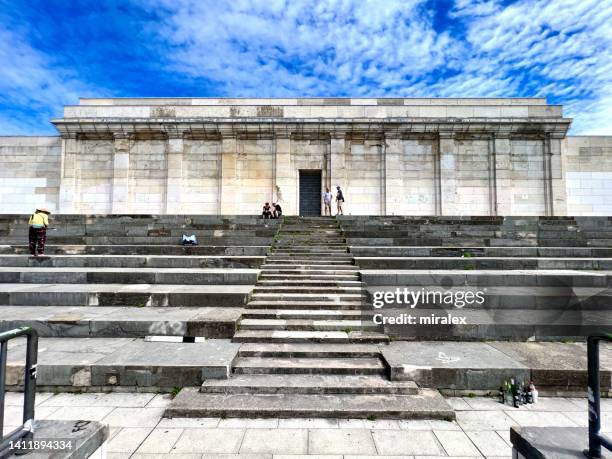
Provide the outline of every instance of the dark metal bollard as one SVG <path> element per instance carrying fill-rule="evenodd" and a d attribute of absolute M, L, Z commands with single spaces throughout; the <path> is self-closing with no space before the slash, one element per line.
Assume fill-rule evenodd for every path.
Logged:
<path fill-rule="evenodd" d="M 599 358 L 599 341 L 612 341 L 612 335 L 604 334 L 600 335 L 589 336 L 587 342 L 588 372 L 588 405 L 589 425 L 588 429 L 589 439 L 589 449 L 584 451 L 585 456 L 592 459 L 601 459 L 602 446 L 611 451 L 612 451 L 612 442 L 600 433 L 601 427 L 600 404 L 600 381 Z"/>
<path fill-rule="evenodd" d="M 0 447 L 0 457 L 5 453 L 9 446 L 10 442 L 14 442 L 18 440 L 31 440 L 33 437 L 33 431 L 36 385 L 36 381 L 38 341 L 38 335 L 36 331 L 29 327 L 21 327 L 0 334 L 0 435 L 3 431 L 4 421 L 6 370 L 8 343 L 9 340 L 21 336 L 27 336 L 27 343 L 26 362 L 24 370 L 24 394 L 23 425 L 6 436 L 1 436 Z"/>

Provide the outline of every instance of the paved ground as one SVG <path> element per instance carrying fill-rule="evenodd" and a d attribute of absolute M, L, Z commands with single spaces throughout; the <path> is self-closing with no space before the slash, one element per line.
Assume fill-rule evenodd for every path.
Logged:
<path fill-rule="evenodd" d="M 80 419 L 103 421 L 111 426 L 111 439 L 91 457 L 108 459 L 172 457 L 198 458 L 211 457 L 262 459 L 299 459 L 305 455 L 339 459 L 355 456 L 396 456 L 421 458 L 440 457 L 510 457 L 509 429 L 512 425 L 531 426 L 587 426 L 586 399 L 558 398 L 542 398 L 540 403 L 516 409 L 501 405 L 493 399 L 481 398 L 447 398 L 457 411 L 457 422 L 433 421 L 358 420 L 326 419 L 240 419 L 194 418 L 161 419 L 163 410 L 170 400 L 169 396 L 151 393 L 71 394 L 57 394 L 43 393 L 37 395 L 36 419 Z M 6 423 L 19 420 L 22 400 L 20 394 L 8 393 L 7 398 Z M 602 401 L 604 413 L 604 430 L 612 431 L 612 399 Z M 6 430 L 15 428 L 9 425 Z"/>

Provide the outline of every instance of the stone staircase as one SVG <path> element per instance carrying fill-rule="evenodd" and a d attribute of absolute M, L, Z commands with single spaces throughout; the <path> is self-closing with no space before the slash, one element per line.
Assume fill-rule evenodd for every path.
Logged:
<path fill-rule="evenodd" d="M 261 268 L 261 274 L 239 322 L 239 328 L 232 341 L 243 343 L 232 366 L 230 379 L 204 381 L 199 392 L 184 389 L 166 412 L 166 416 L 293 417 L 325 416 L 334 417 L 453 418 L 454 413 L 437 391 L 420 390 L 413 381 L 389 381 L 389 368 L 382 356 L 380 345 L 386 345 L 389 339 L 380 326 L 373 323 L 370 299 L 353 258 L 348 250 L 343 233 L 335 219 L 320 217 L 303 218 L 285 217 L 270 252 Z"/>
<path fill-rule="evenodd" d="M 335 219 L 285 217 L 270 252 L 261 268 L 259 279 L 246 306 L 248 310 L 241 318 L 238 331 L 233 338 L 234 342 L 291 343 L 315 342 L 326 343 L 365 343 L 388 342 L 388 337 L 371 320 L 372 313 L 368 295 L 352 256 L 349 252 L 342 232 Z"/>

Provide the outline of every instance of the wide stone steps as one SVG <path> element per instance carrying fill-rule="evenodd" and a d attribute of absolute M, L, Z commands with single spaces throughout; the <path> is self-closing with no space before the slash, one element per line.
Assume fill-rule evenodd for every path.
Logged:
<path fill-rule="evenodd" d="M 285 375 L 298 374 L 326 374 L 349 375 L 381 375 L 386 373 L 386 367 L 380 358 L 290 358 L 270 357 L 266 358 L 256 357 L 240 357 L 233 363 L 233 372 L 236 374 L 281 374 Z"/>
<path fill-rule="evenodd" d="M 389 341 L 388 336 L 382 333 L 362 331 L 299 331 L 277 330 L 238 330 L 233 338 L 233 342 L 248 343 L 385 343 Z"/>
<path fill-rule="evenodd" d="M 254 269 L 234 269 L 230 270 L 215 268 L 152 268 L 148 267 L 136 268 L 115 268 L 103 267 L 95 268 L 73 267 L 0 267 L 0 283 L 20 283 L 51 284 L 73 283 L 78 284 L 165 284 L 188 285 L 222 285 L 226 284 L 237 285 L 252 285 L 257 279 L 258 271 Z"/>
<path fill-rule="evenodd" d="M 322 319 L 301 318 L 283 319 L 257 318 L 242 318 L 239 324 L 240 330 L 288 330 L 311 331 L 335 331 L 358 330 L 373 330 L 382 331 L 382 327 L 373 323 L 372 320 L 358 320 L 343 318 L 340 320 L 326 317 Z"/>
<path fill-rule="evenodd" d="M 378 375 L 295 374 L 290 375 L 268 374 L 262 375 L 248 374 L 234 374 L 228 379 L 220 380 L 206 379 L 200 388 L 200 393 L 235 394 L 340 394 L 376 395 L 389 394 L 414 395 L 418 393 L 418 387 L 413 381 L 390 381 Z"/>
<path fill-rule="evenodd" d="M 45 244 L 45 255 L 83 255 L 87 254 L 94 255 L 161 255 L 165 256 L 178 255 L 224 255 L 247 256 L 265 256 L 269 249 L 269 244 L 253 245 L 212 245 L 182 246 L 175 243 L 154 245 L 142 244 L 131 244 L 127 245 L 115 244 Z M 0 254 L 29 254 L 28 245 L 0 245 Z"/>
<path fill-rule="evenodd" d="M 313 394 L 203 394 L 197 389 L 183 389 L 164 412 L 165 417 L 241 417 L 245 418 L 266 417 L 282 417 L 377 418 L 430 419 L 452 420 L 455 416 L 454 411 L 437 391 L 423 390 L 417 395 L 398 395 L 394 394 L 372 395 L 338 394 L 325 395 Z"/>
<path fill-rule="evenodd" d="M 140 268 L 179 269 L 226 268 L 240 269 L 249 268 L 258 268 L 265 260 L 266 256 L 250 256 L 200 255 L 196 256 L 186 255 L 178 256 L 168 255 L 59 255 L 36 257 L 12 254 L 14 255 L 0 255 L 0 267 L 61 268 L 77 267 L 82 268 Z"/>
<path fill-rule="evenodd" d="M 582 258 L 576 257 L 572 258 L 510 257 L 473 257 L 469 258 L 453 257 L 356 257 L 355 262 L 363 269 L 453 269 L 464 270 L 468 269 L 499 270 L 551 269 L 608 270 L 612 269 L 612 258 Z"/>
<path fill-rule="evenodd" d="M 252 289 L 250 285 L 219 285 L 133 284 L 46 284 L 4 283 L 0 295 L 0 305 L 27 305 L 53 306 L 57 305 L 72 306 L 132 306 L 136 307 L 157 306 L 181 306 L 185 307 L 194 306 L 244 306 Z"/>
<path fill-rule="evenodd" d="M 612 247 L 603 248 L 589 247 L 479 247 L 471 246 L 467 247 L 443 246 L 357 246 L 350 246 L 351 253 L 357 257 L 425 257 L 429 258 L 446 257 L 467 257 L 471 258 L 486 257 L 520 257 L 569 258 L 575 257 L 584 258 L 612 258 Z"/>

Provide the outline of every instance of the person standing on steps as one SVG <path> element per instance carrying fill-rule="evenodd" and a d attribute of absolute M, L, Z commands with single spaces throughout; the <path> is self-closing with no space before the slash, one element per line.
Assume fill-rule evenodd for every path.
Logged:
<path fill-rule="evenodd" d="M 332 215 L 331 206 L 333 195 L 328 187 L 326 190 L 323 194 L 324 208 L 324 215 L 326 216 L 330 216 Z"/>
<path fill-rule="evenodd" d="M 345 201 L 343 193 L 339 185 L 336 188 L 337 192 L 336 196 L 337 210 L 337 215 L 343 215 L 343 209 L 342 207 Z"/>
<path fill-rule="evenodd" d="M 29 251 L 32 256 L 44 255 L 45 244 L 46 240 L 46 234 L 49 223 L 48 216 L 51 212 L 45 208 L 37 208 L 35 213 L 30 216 L 28 224 L 29 224 Z"/>

